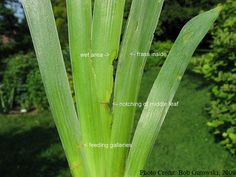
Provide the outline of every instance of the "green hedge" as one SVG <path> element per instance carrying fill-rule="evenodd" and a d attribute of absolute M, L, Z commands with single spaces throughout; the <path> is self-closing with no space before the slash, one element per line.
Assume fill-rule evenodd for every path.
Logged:
<path fill-rule="evenodd" d="M 194 62 L 196 66 L 192 69 L 197 73 L 203 74 L 208 81 L 212 82 L 211 95 L 211 104 L 206 108 L 211 118 L 207 125 L 211 127 L 213 133 L 218 141 L 228 149 L 232 154 L 236 155 L 236 9 L 236 0 L 227 0 L 224 5 L 224 9 L 212 33 L 213 38 L 213 42 L 211 46 L 211 53 L 195 58 Z"/>

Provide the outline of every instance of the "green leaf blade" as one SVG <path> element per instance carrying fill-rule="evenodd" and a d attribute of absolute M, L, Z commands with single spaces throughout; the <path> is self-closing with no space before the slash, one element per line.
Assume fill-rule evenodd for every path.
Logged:
<path fill-rule="evenodd" d="M 94 9 L 92 27 L 92 54 L 94 54 L 93 61 L 96 77 L 96 81 L 98 97 L 101 104 L 105 103 L 109 104 L 113 86 L 113 60 L 117 57 L 119 48 L 121 31 L 123 19 L 123 15 L 125 0 L 96 0 L 95 2 Z M 102 56 L 97 56 L 97 54 L 100 55 Z"/>
<path fill-rule="evenodd" d="M 83 139 L 83 143 L 89 145 L 90 143 L 95 144 L 100 142 L 101 136 L 96 132 L 100 132 L 101 123 L 99 115 L 100 113 L 98 102 L 97 95 L 95 91 L 95 75 L 90 54 L 91 52 L 91 29 L 92 19 L 91 0 L 67 0 L 68 23 L 69 33 L 69 40 L 70 52 L 72 67 L 73 78 L 75 91 L 75 95 L 77 111 L 80 116 L 81 130 Z M 99 152 L 96 148 L 92 148 L 86 147 L 86 157 L 89 163 L 90 174 L 94 177 L 99 176 L 100 167 L 98 165 L 100 157 Z"/>
<path fill-rule="evenodd" d="M 103 133 L 104 138 L 103 142 L 109 143 L 110 138 L 111 126 L 112 117 L 109 105 L 113 88 L 113 62 L 116 58 L 118 54 L 120 39 L 122 25 L 123 19 L 123 15 L 125 0 L 119 0 L 121 1 L 113 0 L 96 0 L 94 4 L 94 9 L 92 25 L 92 55 L 95 55 L 92 59 L 94 68 L 95 75 L 96 89 L 98 98 L 98 102 L 100 109 L 100 118 L 102 122 L 101 130 Z"/>
<path fill-rule="evenodd" d="M 125 0 L 96 0 L 94 4 L 94 8 L 92 26 L 91 41 L 91 50 L 92 60 L 95 78 L 95 86 L 97 94 L 98 100 L 97 104 L 98 104 L 100 112 L 99 119 L 101 120 L 100 129 L 99 131 L 101 136 L 100 143 L 110 144 L 111 127 L 112 117 L 110 107 L 109 105 L 113 89 L 113 62 L 117 57 L 119 48 L 121 31 L 123 19 L 123 15 Z M 104 164 L 108 162 L 108 149 L 101 148 L 100 169 L 105 169 L 103 174 L 102 172 L 100 176 L 107 176 L 108 168 L 104 168 Z"/>
<path fill-rule="evenodd" d="M 149 51 L 153 37 L 159 18 L 163 4 L 163 0 L 158 1 L 154 0 L 134 0 L 132 4 L 130 13 L 120 53 L 116 75 L 114 95 L 113 108 L 113 121 L 111 137 L 111 144 L 117 143 L 126 144 L 130 143 L 130 137 L 133 125 L 133 121 L 134 117 L 135 107 L 125 107 L 119 106 L 119 103 L 133 102 L 137 102 L 137 97 L 139 90 L 144 66 L 146 61 L 146 57 L 133 56 L 132 53 L 142 52 L 147 53 Z M 111 150 L 110 159 L 111 157 L 111 170 L 114 177 L 118 177 L 123 175 L 125 164 L 125 160 L 128 149 L 126 148 L 115 148 Z"/>
<path fill-rule="evenodd" d="M 214 9 L 199 15 L 188 22 L 181 31 L 168 56 L 157 78 L 154 83 L 148 98 L 146 102 L 151 103 L 163 102 L 168 104 L 164 107 L 146 106 L 143 111 L 136 130 L 132 143 L 132 147 L 129 154 L 127 162 L 126 167 L 125 177 L 131 177 L 139 176 L 139 170 L 143 169 L 147 158 L 153 146 L 159 131 L 169 108 L 171 102 L 177 89 L 181 79 L 185 71 L 193 53 L 214 22 L 218 16 L 221 8 L 216 8 Z"/>
<path fill-rule="evenodd" d="M 33 1 L 35 0 L 23 0 L 22 2 L 33 41 L 42 78 L 53 116 L 68 160 L 71 171 L 74 177 L 83 176 L 87 176 L 87 169 L 84 165 L 86 160 L 85 159 L 85 155 L 83 151 L 80 147 L 82 146 L 82 141 L 80 129 L 80 124 L 78 119 L 76 113 L 72 97 L 66 72 L 62 54 L 56 27 L 55 21 L 53 15 L 51 4 L 49 0 Z"/>

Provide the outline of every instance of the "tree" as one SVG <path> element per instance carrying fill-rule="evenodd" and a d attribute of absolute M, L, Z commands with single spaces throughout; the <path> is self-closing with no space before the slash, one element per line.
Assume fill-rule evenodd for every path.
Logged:
<path fill-rule="evenodd" d="M 225 1 L 223 0 L 201 0 L 197 1 L 193 0 L 165 0 L 164 6 L 163 9 L 160 20 L 159 27 L 156 32 L 156 38 L 158 35 L 158 39 L 167 40 L 174 40 L 176 35 L 178 34 L 185 23 L 187 21 L 198 14 L 201 10 L 207 10 L 215 6 L 219 3 Z"/>
<path fill-rule="evenodd" d="M 15 15 L 15 11 L 18 9 L 22 8 L 20 2 L 17 0 L 2 0 L 0 3 L 0 81 L 2 81 L 2 76 L 5 70 L 6 65 L 8 61 L 8 57 L 17 53 L 21 51 L 26 52 L 32 49 L 32 45 L 31 38 L 29 32 L 28 27 L 24 18 L 23 13 L 21 19 Z"/>
<path fill-rule="evenodd" d="M 0 38 L 1 36 L 0 45 L 0 49 L 1 53 L 0 58 L 4 58 L 11 54 L 13 54 L 20 51 L 27 51 L 32 48 L 32 44 L 27 25 L 25 20 L 24 17 L 21 19 L 15 15 L 15 11 L 20 8 L 22 8 L 20 2 L 17 0 L 2 0 L 0 4 Z"/>

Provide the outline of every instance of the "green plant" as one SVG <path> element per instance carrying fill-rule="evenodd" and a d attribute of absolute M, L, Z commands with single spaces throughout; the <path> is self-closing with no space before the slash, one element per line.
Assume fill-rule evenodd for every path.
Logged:
<path fill-rule="evenodd" d="M 13 109 L 25 109 L 30 110 L 28 109 L 36 108 L 40 110 L 47 108 L 47 101 L 38 67 L 36 59 L 32 52 L 27 54 L 18 54 L 7 59 L 6 67 L 1 84 L 1 107 L 0 112 L 8 112 Z"/>
<path fill-rule="evenodd" d="M 212 129 L 213 134 L 216 136 L 217 140 L 229 150 L 232 154 L 236 154 L 236 89 L 236 55 L 235 51 L 236 47 L 236 35 L 235 31 L 236 23 L 236 2 L 231 0 L 227 0 L 225 4 L 221 14 L 217 22 L 217 26 L 212 32 L 213 40 L 210 53 L 199 57 L 195 58 L 194 63 L 195 64 L 194 71 L 203 75 L 208 81 L 212 82 L 211 95 L 211 102 L 207 109 L 207 110 L 210 115 L 211 119 L 208 124 Z"/>
<path fill-rule="evenodd" d="M 37 1 L 31 0 L 22 0 L 26 16 L 30 29 L 43 81 L 51 109 L 71 170 L 73 176 L 98 177 L 122 177 L 120 176 L 131 177 L 139 176 L 139 172 L 143 167 L 166 115 L 169 106 L 161 107 L 145 106 L 134 135 L 130 150 L 125 146 L 131 144 L 131 133 L 133 125 L 135 107 L 120 106 L 120 103 L 129 102 L 136 102 L 146 57 L 133 56 L 133 52 L 147 53 L 149 50 L 164 0 L 133 0 L 122 44 L 120 48 L 120 38 L 125 0 L 105 0 L 95 0 L 92 14 L 91 0 L 67 0 L 67 7 L 69 39 L 76 104 L 76 109 L 74 106 L 56 28 L 50 1 L 46 0 Z M 194 51 L 217 17 L 221 8 L 218 7 L 196 17 L 184 26 L 170 52 L 154 84 L 147 101 L 151 103 L 165 102 L 171 103 L 182 76 Z M 118 65 L 115 77 L 115 82 L 113 90 L 113 62 L 118 57 Z M 104 148 L 93 148 L 98 145 Z"/>
<path fill-rule="evenodd" d="M 26 85 L 27 83 L 27 93 L 28 91 L 27 97 L 30 102 L 31 105 L 30 106 L 35 108 L 40 111 L 44 110 L 48 108 L 48 103 L 46 97 L 46 95 L 43 89 L 43 87 L 41 77 L 38 69 L 36 70 L 32 70 L 27 76 Z"/>

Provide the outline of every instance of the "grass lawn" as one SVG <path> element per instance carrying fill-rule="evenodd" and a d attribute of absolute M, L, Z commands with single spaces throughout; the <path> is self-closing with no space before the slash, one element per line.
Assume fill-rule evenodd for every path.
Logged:
<path fill-rule="evenodd" d="M 206 124 L 208 116 L 204 113 L 204 107 L 209 101 L 208 83 L 204 83 L 196 76 L 188 72 L 184 76 L 173 102 L 179 101 L 179 106 L 170 108 L 152 152 L 145 170 L 187 170 L 191 171 L 196 170 L 216 170 L 220 171 L 225 170 L 236 170 L 236 158 L 233 158 L 229 153 L 225 151 L 223 147 L 218 144 L 215 144 L 213 136 L 209 132 L 209 130 Z M 153 67 L 152 69 L 148 70 L 144 77 L 143 83 L 141 88 L 140 101 L 145 101 L 147 96 L 147 90 L 151 90 L 151 84 L 157 75 Z M 139 114 L 142 112 L 139 109 Z M 227 175 L 230 176 L 236 176 L 236 175 Z M 210 175 L 207 177 L 214 177 Z M 179 175 L 173 175 L 174 177 Z M 190 176 L 196 176 L 195 174 Z"/>
<path fill-rule="evenodd" d="M 43 114 L 31 116 L 10 116 L 0 117 L 0 176 L 3 177 L 70 177 L 64 153 L 60 144 L 59 138 L 51 117 L 50 113 L 43 113 Z"/>
<path fill-rule="evenodd" d="M 194 170 L 211 170 L 232 169 L 236 170 L 236 160 L 232 158 L 220 145 L 215 144 L 213 138 L 208 132 L 208 127 L 206 126 L 207 118 L 203 110 L 204 105 L 209 101 L 207 88 L 197 77 L 190 74 L 186 74 L 178 90 L 175 101 L 179 101 L 179 107 L 172 107 L 167 116 L 156 143 L 147 165 L 145 169 L 156 170 Z M 69 177 L 70 174 L 67 168 L 66 160 L 56 131 L 50 113 L 43 113 L 39 115 L 5 116 L 0 116 L 0 177 Z M 157 74 L 157 71 L 154 67 L 145 72 L 141 90 L 141 95 L 139 101 L 144 102 L 151 87 L 153 81 Z M 141 113 L 140 108 L 137 112 L 137 116 Z"/>

